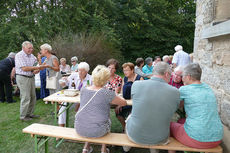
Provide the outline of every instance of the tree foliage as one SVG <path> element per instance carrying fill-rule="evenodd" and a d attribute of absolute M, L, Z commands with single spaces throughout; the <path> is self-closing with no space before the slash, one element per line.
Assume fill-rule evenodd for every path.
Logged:
<path fill-rule="evenodd" d="M 175 45 L 180 44 L 184 47 L 187 52 L 192 52 L 194 32 L 195 12 L 195 4 L 194 0 L 9 0 L 11 1 L 2 0 L 0 3 L 0 57 L 3 58 L 8 52 L 21 50 L 21 43 L 26 40 L 32 41 L 37 51 L 42 43 L 53 43 L 53 39 L 57 37 L 69 37 L 62 33 L 71 33 L 75 35 L 82 33 L 89 35 L 96 33 L 101 33 L 105 38 L 116 50 L 121 52 L 126 61 L 132 61 L 138 57 L 143 57 L 170 54 L 174 53 L 173 49 Z"/>

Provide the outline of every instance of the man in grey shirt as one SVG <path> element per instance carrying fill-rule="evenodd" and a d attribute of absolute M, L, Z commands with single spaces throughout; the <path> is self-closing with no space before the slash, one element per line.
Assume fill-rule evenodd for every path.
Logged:
<path fill-rule="evenodd" d="M 170 80 L 171 74 L 171 70 L 168 64 L 163 62 L 160 62 L 155 65 L 154 70 L 154 74 L 152 78 L 148 80 L 134 82 L 132 87 L 131 92 L 133 103 L 133 108 L 130 116 L 127 121 L 126 128 L 126 132 L 131 141 L 139 144 L 148 145 L 152 145 L 165 143 L 168 141 L 169 133 L 170 122 L 174 113 L 177 109 L 180 101 L 179 96 L 179 90 L 167 84 Z M 124 147 L 124 151 L 128 151 L 127 147 Z M 152 153 L 156 150 L 151 150 Z"/>

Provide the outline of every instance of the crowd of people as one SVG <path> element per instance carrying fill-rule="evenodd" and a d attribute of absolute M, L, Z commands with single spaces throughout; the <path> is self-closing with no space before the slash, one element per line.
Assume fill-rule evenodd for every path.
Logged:
<path fill-rule="evenodd" d="M 136 59 L 136 65 L 130 62 L 125 63 L 121 66 L 125 77 L 123 78 L 115 73 L 119 68 L 119 62 L 115 59 L 110 59 L 103 65 L 99 65 L 92 71 L 92 75 L 89 74 L 90 66 L 87 62 L 83 61 L 78 64 L 78 58 L 75 56 L 71 58 L 72 66 L 68 65 L 66 58 L 61 58 L 60 62 L 53 52 L 52 47 L 48 44 L 44 44 L 40 46 L 40 51 L 37 58 L 33 55 L 33 43 L 26 41 L 22 43 L 22 50 L 16 54 L 11 52 L 8 57 L 0 62 L 0 75 L 0 101 L 4 103 L 6 95 L 6 102 L 10 103 L 14 102 L 12 96 L 12 89 L 11 80 L 16 74 L 16 81 L 20 91 L 20 120 L 27 121 L 40 116 L 33 114 L 36 101 L 34 75 L 40 72 L 41 84 L 41 92 L 42 98 L 54 93 L 64 88 L 75 89 L 80 91 L 80 103 L 73 106 L 76 112 L 74 125 L 77 133 L 84 137 L 101 137 L 110 132 L 111 125 L 110 114 L 111 104 L 116 106 L 115 109 L 116 117 L 120 122 L 124 132 L 130 140 L 138 144 L 149 145 L 165 144 L 169 143 L 169 137 L 172 136 L 186 146 L 197 148 L 211 148 L 219 145 L 223 136 L 223 127 L 217 109 L 217 100 L 211 88 L 206 84 L 201 81 L 202 70 L 198 63 L 193 63 L 192 58 L 189 54 L 184 51 L 182 46 L 178 45 L 174 48 L 176 52 L 172 57 L 167 55 L 163 56 L 162 61 L 160 55 L 154 58 L 148 57 L 145 60 L 141 57 Z M 60 126 L 65 126 L 66 122 L 66 112 L 59 115 L 58 122 Z M 84 153 L 91 153 L 93 149 L 90 143 L 86 142 L 82 151 Z M 173 122 L 172 118 L 178 110 L 182 111 L 183 116 L 179 117 L 177 122 Z M 105 144 L 102 144 L 101 153 L 108 153 L 109 151 Z M 65 102 L 63 102 L 58 112 L 63 112 L 65 108 Z M 132 106 L 127 106 L 126 100 L 132 99 Z M 124 152 L 129 152 L 130 147 L 124 146 L 123 148 Z M 157 152 L 157 150 L 150 149 L 151 153 Z M 55 83 L 49 84 L 54 77 Z M 172 153 L 176 151 L 168 151 Z M 64 75 L 71 74 L 68 76 Z"/>

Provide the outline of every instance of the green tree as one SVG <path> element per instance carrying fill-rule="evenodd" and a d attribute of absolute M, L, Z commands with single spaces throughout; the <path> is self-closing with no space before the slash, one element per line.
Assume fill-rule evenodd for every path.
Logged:
<path fill-rule="evenodd" d="M 67 33 L 77 34 L 82 33 L 103 33 L 108 42 L 110 42 L 116 49 L 121 51 L 126 61 L 133 61 L 138 57 L 143 57 L 159 55 L 172 54 L 174 53 L 173 49 L 176 44 L 182 44 L 186 51 L 191 52 L 193 47 L 194 28 L 195 16 L 195 2 L 192 0 L 48 0 L 12 0 L 8 1 L 0 1 L 0 55 L 3 59 L 9 51 L 19 51 L 21 48 L 21 43 L 26 40 L 32 41 L 37 52 L 40 45 L 44 43 L 51 43 L 54 37 Z"/>

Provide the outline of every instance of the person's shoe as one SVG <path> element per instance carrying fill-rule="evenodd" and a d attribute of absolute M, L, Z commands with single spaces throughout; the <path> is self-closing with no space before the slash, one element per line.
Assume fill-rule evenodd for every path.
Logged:
<path fill-rule="evenodd" d="M 37 115 L 31 115 L 27 117 L 31 118 L 39 118 L 41 116 Z"/>
<path fill-rule="evenodd" d="M 15 103 L 17 101 L 13 100 L 11 101 L 7 101 L 7 103 Z"/>
<path fill-rule="evenodd" d="M 100 152 L 103 153 L 110 153 L 110 152 L 109 148 L 106 148 L 106 152 Z"/>
<path fill-rule="evenodd" d="M 20 118 L 21 121 L 28 121 L 32 120 L 32 118 L 26 117 L 24 118 Z"/>
<path fill-rule="evenodd" d="M 81 151 L 88 153 L 92 153 L 93 152 L 93 148 L 90 146 L 89 151 L 88 149 L 84 149 Z"/>

